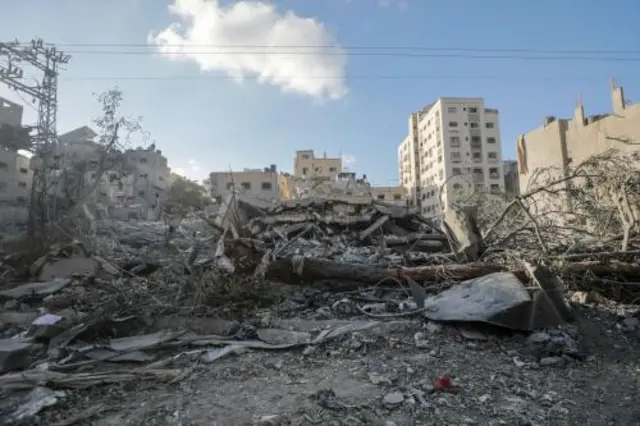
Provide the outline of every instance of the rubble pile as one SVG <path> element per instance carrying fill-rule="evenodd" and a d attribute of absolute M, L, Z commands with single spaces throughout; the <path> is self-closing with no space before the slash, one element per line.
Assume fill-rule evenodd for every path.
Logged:
<path fill-rule="evenodd" d="M 214 216 L 153 222 L 101 220 L 96 235 L 53 248 L 22 272 L 6 263 L 0 295 L 0 391 L 9 398 L 0 407 L 3 424 L 20 424 L 68 397 L 70 391 L 108 384 L 149 380 L 178 381 L 190 374 L 184 360 L 208 365 L 224 357 L 255 351 L 313 348 L 356 336 L 388 334 L 390 328 L 404 329 L 417 317 L 433 328 L 438 324 L 483 324 L 505 330 L 530 333 L 537 353 L 530 360 L 514 359 L 516 365 L 558 365 L 566 359 L 584 359 L 578 331 L 570 326 L 577 314 L 564 297 L 568 284 L 575 285 L 585 303 L 610 298 L 613 291 L 631 293 L 631 289 L 611 290 L 611 283 L 640 278 L 640 252 L 546 253 L 543 262 L 541 254 L 521 253 L 508 262 L 496 262 L 498 247 L 491 247 L 478 228 L 472 210 L 457 207 L 448 212 L 440 228 L 409 207 L 381 203 L 368 196 L 323 195 L 274 204 L 237 195 L 228 197 Z M 242 281 L 272 289 L 276 282 L 291 285 L 296 297 L 277 300 L 267 314 L 263 308 L 259 321 L 217 319 L 210 327 L 196 331 L 177 317 L 221 315 L 213 306 L 226 306 L 225 291 Z M 628 314 L 620 324 L 628 332 L 640 331 L 640 320 Z M 303 316 L 314 325 L 293 326 L 281 317 Z M 425 330 L 412 337 L 418 349 L 429 345 Z M 403 393 L 386 397 L 386 405 L 403 402 Z M 241 298 L 251 299 L 251 291 L 242 289 Z M 103 409 L 86 410 L 89 418 Z M 605 277 L 609 289 L 596 284 Z M 192 296 L 207 291 L 208 298 Z"/>

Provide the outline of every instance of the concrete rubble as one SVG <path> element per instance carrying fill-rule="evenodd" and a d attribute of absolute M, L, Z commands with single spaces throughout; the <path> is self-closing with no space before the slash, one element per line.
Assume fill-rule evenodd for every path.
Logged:
<path fill-rule="evenodd" d="M 96 387 L 149 381 L 175 383 L 188 378 L 195 365 L 211 366 L 229 359 L 250 358 L 252 353 L 294 351 L 298 357 L 311 357 L 328 346 L 328 356 L 339 356 L 347 351 L 364 354 L 385 339 L 412 329 L 409 338 L 414 351 L 434 352 L 434 339 L 446 338 L 444 327 L 454 327 L 467 349 L 494 344 L 501 333 L 526 333 L 525 349 L 509 355 L 509 361 L 520 368 L 554 368 L 588 359 L 576 321 L 576 306 L 611 301 L 598 290 L 579 288 L 571 277 L 637 279 L 640 275 L 638 253 L 621 256 L 598 254 L 563 258 L 523 256 L 526 260 L 497 262 L 478 227 L 474 212 L 459 207 L 445 216 L 441 227 L 421 216 L 414 208 L 381 203 L 364 195 L 348 197 L 335 192 L 273 204 L 234 194 L 228 197 L 213 216 L 204 214 L 165 222 L 101 219 L 95 235 L 52 246 L 49 252 L 23 264 L 11 253 L 3 253 L 0 322 L 0 391 L 11 398 L 0 409 L 5 424 L 33 421 L 81 392 Z M 414 404 L 429 410 L 438 392 L 455 393 L 456 386 L 419 383 L 400 385 L 380 373 L 368 372 L 368 383 L 385 388 L 378 400 L 382 411 Z M 356 408 L 328 391 L 317 394 L 314 401 L 326 410 L 345 412 Z M 617 327 L 623 333 L 640 335 L 640 321 L 635 314 L 626 314 Z M 280 413 L 254 413 L 255 424 L 287 424 Z M 73 420 L 79 424 L 110 410 L 103 405 L 84 409 L 86 417 Z M 266 299 L 268 304 L 250 308 L 253 297 Z M 566 293 L 576 290 L 572 305 L 565 300 Z M 199 318 L 211 318 L 207 326 L 197 325 Z M 271 363 L 269 368 L 282 369 L 285 363 Z M 490 397 L 480 395 L 478 400 L 485 404 Z M 233 314 L 236 304 L 243 313 Z"/>

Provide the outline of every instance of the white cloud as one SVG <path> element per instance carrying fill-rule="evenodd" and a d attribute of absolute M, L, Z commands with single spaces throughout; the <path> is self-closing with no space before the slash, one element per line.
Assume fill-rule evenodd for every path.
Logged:
<path fill-rule="evenodd" d="M 191 170 L 196 172 L 202 169 L 199 163 L 195 160 L 192 159 L 188 161 L 188 164 Z"/>
<path fill-rule="evenodd" d="M 319 99 L 338 99 L 347 94 L 345 73 L 346 57 L 321 22 L 313 18 L 300 17 L 291 11 L 281 13 L 273 5 L 258 1 L 241 0 L 228 5 L 221 5 L 219 0 L 174 0 L 169 7 L 170 12 L 178 17 L 179 21 L 173 23 L 159 33 L 150 35 L 150 42 L 156 45 L 163 54 L 170 59 L 196 62 L 202 71 L 223 71 L 231 78 L 238 80 L 248 76 L 257 77 L 259 82 L 277 86 L 287 92 L 295 92 Z"/>
<path fill-rule="evenodd" d="M 342 161 L 344 166 L 350 166 L 355 164 L 357 160 L 355 156 L 353 155 L 348 154 L 344 154 L 343 156 L 342 154 Z"/>
<path fill-rule="evenodd" d="M 404 0 L 378 0 L 378 6 L 382 8 L 390 8 L 396 6 L 399 10 L 403 11 L 407 9 L 409 4 L 408 5 L 408 1 Z"/>

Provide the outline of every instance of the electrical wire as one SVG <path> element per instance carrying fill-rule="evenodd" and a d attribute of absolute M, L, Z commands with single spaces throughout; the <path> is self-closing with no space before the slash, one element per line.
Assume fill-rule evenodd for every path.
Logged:
<path fill-rule="evenodd" d="M 438 52 L 442 51 L 465 52 L 496 53 L 532 53 L 557 54 L 640 54 L 640 50 L 592 49 L 543 49 L 529 48 L 507 49 L 495 49 L 464 47 L 434 47 L 412 46 L 363 46 L 354 45 L 350 46 L 320 45 L 264 45 L 220 44 L 183 43 L 181 44 L 162 44 L 162 46 L 171 47 L 199 47 L 222 48 L 250 48 L 271 49 L 275 48 L 294 49 L 332 49 L 339 48 L 345 50 L 373 50 Z M 63 43 L 53 43 L 57 47 L 77 47 L 92 48 L 115 47 L 119 48 L 144 47 L 150 48 L 158 46 L 148 44 L 140 43 L 119 44 L 107 43 L 104 44 L 78 43 L 67 44 Z M 28 44 L 21 44 L 26 47 L 31 46 Z"/>
<path fill-rule="evenodd" d="M 501 81 L 509 80 L 560 81 L 587 80 L 593 81 L 600 80 L 607 80 L 611 76 L 516 76 L 512 75 L 506 76 L 442 76 L 392 75 L 348 75 L 343 77 L 335 76 L 292 76 L 292 78 L 300 79 L 329 81 L 336 80 L 374 80 L 378 81 L 387 80 L 391 81 L 396 80 L 440 80 L 492 80 Z M 59 81 L 63 82 L 94 81 L 169 81 L 173 80 L 178 81 L 227 80 L 238 80 L 238 77 L 234 77 L 226 75 L 203 75 L 193 76 L 174 75 L 170 76 L 100 76 L 60 77 Z M 637 79 L 639 76 L 630 77 L 618 76 L 618 78 L 626 80 Z M 244 78 L 250 78 L 249 75 Z"/>

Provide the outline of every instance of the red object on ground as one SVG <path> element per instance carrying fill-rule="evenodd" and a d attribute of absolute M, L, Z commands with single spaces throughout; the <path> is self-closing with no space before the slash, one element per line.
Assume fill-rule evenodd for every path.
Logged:
<path fill-rule="evenodd" d="M 451 378 L 448 376 L 440 376 L 434 380 L 434 389 L 437 390 L 446 390 L 451 388 L 452 386 Z"/>

